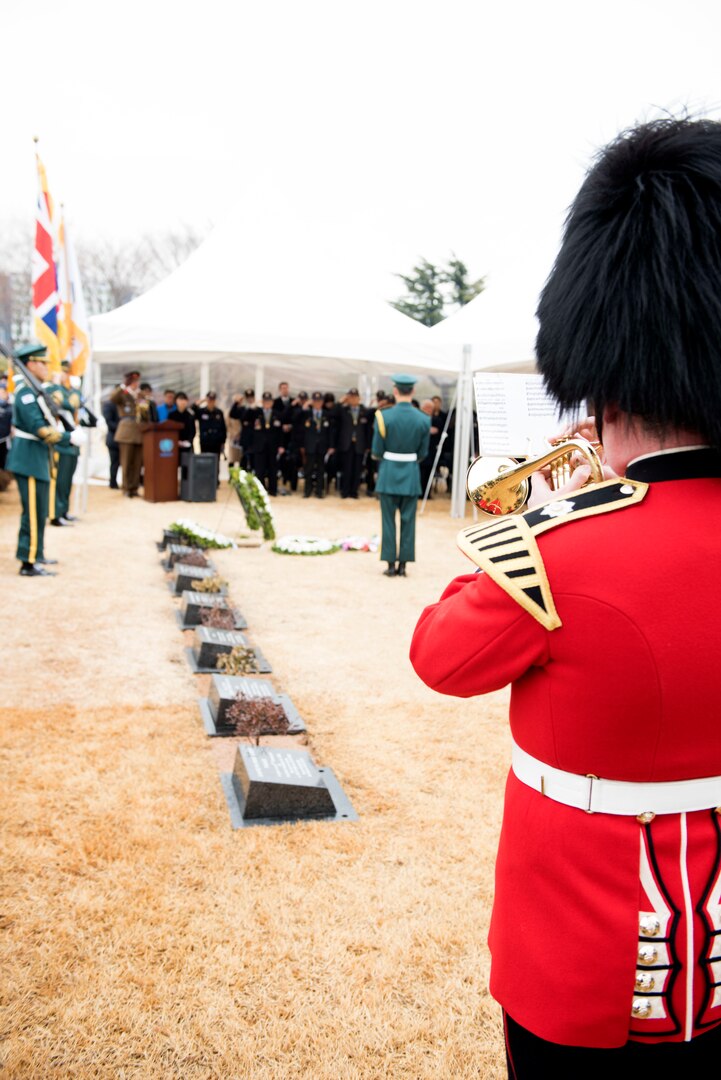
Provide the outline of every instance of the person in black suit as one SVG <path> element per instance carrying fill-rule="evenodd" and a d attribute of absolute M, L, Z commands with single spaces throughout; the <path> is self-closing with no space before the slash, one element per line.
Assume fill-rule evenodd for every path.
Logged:
<path fill-rule="evenodd" d="M 334 455 L 336 443 L 336 431 L 333 414 L 323 407 L 323 394 L 317 391 L 312 394 L 311 407 L 303 409 L 294 429 L 294 439 L 303 451 L 305 483 L 304 488 L 304 497 L 308 498 L 314 493 L 317 498 L 324 498 L 324 472 L 326 460 Z"/>
<path fill-rule="evenodd" d="M 297 490 L 298 476 L 298 460 L 291 451 L 292 431 L 292 421 L 294 409 L 294 403 L 290 395 L 288 382 L 283 381 L 278 384 L 278 395 L 273 401 L 273 412 L 280 421 L 282 430 L 281 441 L 282 452 L 280 456 L 280 466 L 283 485 L 280 494 L 288 494 Z"/>
<path fill-rule="evenodd" d="M 196 423 L 194 413 L 188 406 L 188 396 L 182 391 L 176 395 L 175 408 L 168 414 L 168 420 L 184 425 L 178 433 L 178 442 L 181 458 L 184 452 L 193 452 L 193 445 L 196 433 Z"/>
<path fill-rule="evenodd" d="M 277 496 L 278 466 L 279 459 L 286 452 L 282 444 L 282 424 L 278 414 L 273 410 L 273 396 L 268 390 L 262 394 L 262 407 L 254 410 L 251 418 L 247 409 L 245 419 L 252 424 L 252 450 L 255 476 L 264 484 L 270 496 Z"/>
<path fill-rule="evenodd" d="M 111 401 L 107 400 L 102 405 L 102 414 L 106 424 L 107 430 L 105 442 L 109 453 L 110 462 L 109 475 L 109 488 L 115 490 L 119 488 L 117 477 L 120 465 L 120 449 L 115 440 L 115 432 L 119 423 L 118 407 Z"/>
<path fill-rule="evenodd" d="M 358 388 L 351 388 L 340 406 L 337 445 L 338 468 L 341 476 L 341 497 L 357 499 L 364 459 L 370 448 L 372 433 L 373 416 L 361 403 Z"/>
<path fill-rule="evenodd" d="M 253 441 L 253 425 L 256 411 L 255 394 L 253 388 L 247 388 L 244 393 L 242 400 L 234 401 L 229 413 L 230 418 L 238 420 L 240 424 L 240 431 L 235 444 L 241 449 L 241 466 L 245 471 L 254 472 L 252 447 Z"/>

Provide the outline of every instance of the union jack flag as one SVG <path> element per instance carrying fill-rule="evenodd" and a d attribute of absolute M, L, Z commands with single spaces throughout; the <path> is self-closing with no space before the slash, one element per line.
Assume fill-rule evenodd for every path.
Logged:
<path fill-rule="evenodd" d="M 56 269 L 53 252 L 53 206 L 48 187 L 46 172 L 40 158 L 36 155 L 39 185 L 36 221 L 36 236 L 32 267 L 32 280 L 34 331 L 38 341 L 46 346 L 50 369 L 59 369 L 60 349 L 58 338 L 58 294 Z"/>

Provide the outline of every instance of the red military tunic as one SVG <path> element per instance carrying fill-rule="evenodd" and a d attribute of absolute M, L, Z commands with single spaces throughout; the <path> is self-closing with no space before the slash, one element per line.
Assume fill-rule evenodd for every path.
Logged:
<path fill-rule="evenodd" d="M 519 528 L 527 534 L 540 524 L 534 581 L 522 596 L 512 576 L 501 587 L 488 572 L 455 579 L 437 603 L 425 609 L 414 634 L 410 658 L 421 679 L 440 692 L 467 698 L 512 684 L 510 722 L 515 743 L 540 761 L 571 773 L 637 782 L 671 781 L 721 775 L 721 454 L 694 449 L 640 458 L 626 473 L 640 485 L 616 484 L 620 504 L 610 513 L 582 507 L 595 497 L 591 488 L 525 514 Z M 721 815 L 713 809 L 660 815 L 645 825 L 632 816 L 590 813 L 554 801 L 518 780 L 512 770 L 508 777 L 489 942 L 492 955 L 491 992 L 513 1018 L 541 1038 L 569 1045 L 615 1048 L 629 1040 L 688 1039 L 721 1021 Z M 493 559 L 503 559 L 502 530 Z M 486 528 L 504 530 L 508 518 Z"/>

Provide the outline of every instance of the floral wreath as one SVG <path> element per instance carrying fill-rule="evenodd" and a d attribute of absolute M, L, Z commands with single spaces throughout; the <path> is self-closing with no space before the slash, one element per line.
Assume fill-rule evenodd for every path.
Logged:
<path fill-rule="evenodd" d="M 179 519 L 169 526 L 169 531 L 177 534 L 194 546 L 207 549 L 211 548 L 218 549 L 235 548 L 235 542 L 229 537 L 219 532 L 208 529 L 188 519 Z"/>
<path fill-rule="evenodd" d="M 250 473 L 233 464 L 230 468 L 230 483 L 236 492 L 238 496 L 245 515 L 248 527 L 252 530 L 262 529 L 264 540 L 273 540 L 276 536 L 275 525 L 268 495 L 263 485 L 254 474 Z"/>
<path fill-rule="evenodd" d="M 337 542 L 324 538 L 308 536 L 284 536 L 275 541 L 271 549 L 277 553 L 293 555 L 324 555 L 333 553 L 339 550 L 340 546 Z"/>

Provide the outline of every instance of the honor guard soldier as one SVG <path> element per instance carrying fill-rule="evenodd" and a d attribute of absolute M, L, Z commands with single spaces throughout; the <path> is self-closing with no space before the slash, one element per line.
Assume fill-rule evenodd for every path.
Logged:
<path fill-rule="evenodd" d="M 53 447 L 54 473 L 50 485 L 48 513 L 51 525 L 58 527 L 69 525 L 75 520 L 69 513 L 69 509 L 73 478 L 77 465 L 79 454 L 79 448 L 73 444 L 65 445 L 60 443 Z M 81 402 L 80 394 L 72 387 L 70 380 L 70 361 L 62 361 L 57 382 L 49 382 L 44 388 L 50 393 L 58 408 L 77 424 L 78 412 Z"/>
<path fill-rule="evenodd" d="M 384 574 L 389 577 L 406 576 L 406 564 L 415 560 L 415 522 L 418 497 L 421 493 L 419 464 L 428 454 L 430 431 L 430 419 L 412 405 L 412 395 L 417 378 L 409 374 L 392 375 L 396 404 L 390 408 L 376 411 L 371 452 L 379 462 L 378 477 L 374 488 L 380 497 L 382 522 L 382 537 L 380 558 L 388 564 Z M 396 526 L 396 513 L 400 514 L 400 540 L 398 544 Z"/>
<path fill-rule="evenodd" d="M 568 214 L 560 251 L 538 306 L 537 364 L 548 390 L 563 410 L 594 403 L 596 418 L 564 432 L 603 439 L 606 476 L 586 486 L 591 468 L 583 464 L 556 493 L 535 473 L 531 509 L 462 529 L 458 544 L 482 572 L 460 576 L 420 618 L 411 647 L 411 662 L 429 687 L 465 698 L 511 686 L 512 765 L 507 781 L 490 931 L 491 991 L 504 1010 L 510 1076 L 519 1080 L 540 1077 L 704 1077 L 721 1063 L 721 561 L 718 557 L 721 511 L 721 123 L 663 119 L 626 131 L 598 155 Z M 481 495 L 476 504 L 502 514 L 502 501 Z"/>
<path fill-rule="evenodd" d="M 13 438 L 7 461 L 7 467 L 15 476 L 22 502 L 22 511 L 16 557 L 21 561 L 20 576 L 45 576 L 53 573 L 44 567 L 57 561 L 44 557 L 44 531 L 48 510 L 51 476 L 52 452 L 55 447 L 78 446 L 85 442 L 86 434 L 79 429 L 68 432 L 59 428 L 42 390 L 42 383 L 47 381 L 49 373 L 45 360 L 46 350 L 44 346 L 30 345 L 16 350 L 15 357 L 24 362 L 29 372 L 38 382 L 31 383 L 22 373 L 16 373 L 13 408 Z"/>

